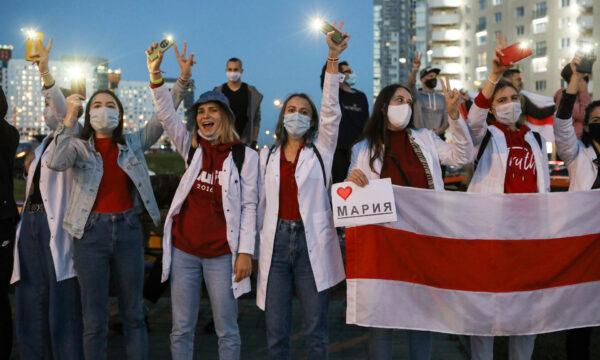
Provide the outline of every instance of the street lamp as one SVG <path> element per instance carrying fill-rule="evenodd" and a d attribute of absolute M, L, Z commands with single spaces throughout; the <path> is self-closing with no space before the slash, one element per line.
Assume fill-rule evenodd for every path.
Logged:
<path fill-rule="evenodd" d="M 273 105 L 277 108 L 281 108 L 283 106 L 283 102 L 280 99 L 276 98 L 275 100 L 274 98 Z"/>

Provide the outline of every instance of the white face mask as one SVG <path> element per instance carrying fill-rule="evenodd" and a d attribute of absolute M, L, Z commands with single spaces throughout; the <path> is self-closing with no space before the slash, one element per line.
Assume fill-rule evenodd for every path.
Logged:
<path fill-rule="evenodd" d="M 239 72 L 227 71 L 226 74 L 228 81 L 236 82 L 240 80 L 241 76 L 241 72 Z"/>
<path fill-rule="evenodd" d="M 511 125 L 516 123 L 519 119 L 522 112 L 521 106 L 520 102 L 512 102 L 496 106 L 495 111 L 495 118 L 501 123 L 507 125 Z"/>
<path fill-rule="evenodd" d="M 390 123 L 394 128 L 404 129 L 409 123 L 412 115 L 412 110 L 409 104 L 402 104 L 400 105 L 392 105 L 388 106 L 387 116 Z"/>
<path fill-rule="evenodd" d="M 200 137 L 212 143 L 213 141 L 217 140 L 218 136 L 219 136 L 217 132 L 215 132 L 212 134 L 208 136 L 203 134 L 202 133 L 199 129 L 197 132 Z"/>
<path fill-rule="evenodd" d="M 309 116 L 305 115 L 295 112 L 296 113 L 286 114 L 284 117 L 283 124 L 290 137 L 297 139 L 302 137 L 310 128 L 311 119 Z"/>
<path fill-rule="evenodd" d="M 117 127 L 119 123 L 119 114 L 118 110 L 112 108 L 104 107 L 98 107 L 90 110 L 90 124 L 96 132 L 105 133 L 109 133 Z"/>
<path fill-rule="evenodd" d="M 347 85 L 351 87 L 355 85 L 357 81 L 357 76 L 355 73 L 351 73 L 350 75 L 349 73 L 345 81 Z"/>

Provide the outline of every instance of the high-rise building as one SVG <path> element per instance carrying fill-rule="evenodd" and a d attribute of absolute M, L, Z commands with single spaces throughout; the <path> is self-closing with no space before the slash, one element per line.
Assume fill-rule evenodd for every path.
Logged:
<path fill-rule="evenodd" d="M 8 67 L 4 81 L 6 85 L 5 90 L 9 106 L 8 118 L 13 117 L 13 111 L 16 111 L 16 125 L 22 136 L 30 136 L 48 133 L 49 129 L 45 125 L 43 117 L 44 99 L 41 94 L 41 81 L 37 67 L 24 59 L 13 59 L 8 62 Z M 49 66 L 57 84 L 61 88 L 70 89 L 73 81 L 83 82 L 86 86 L 88 95 L 96 88 L 94 76 L 95 68 L 92 64 L 73 60 L 57 61 L 50 60 Z"/>
<path fill-rule="evenodd" d="M 467 41 L 464 37 L 465 23 L 464 4 L 464 0 L 432 0 L 426 1 L 427 9 L 427 18 L 428 48 L 424 57 L 428 65 L 442 69 L 440 75 L 450 79 L 451 86 L 458 88 L 462 88 L 467 79 L 467 74 L 464 72 L 465 60 L 463 49 Z"/>
<path fill-rule="evenodd" d="M 518 63 L 517 67 L 522 70 L 525 89 L 551 97 L 561 85 L 560 71 L 572 58 L 576 51 L 594 47 L 597 54 L 600 50 L 597 45 L 600 41 L 600 27 L 592 25 L 600 20 L 600 4 L 595 0 L 536 0 L 532 2 L 525 0 L 469 0 L 465 8 L 468 15 L 465 22 L 467 40 L 464 49 L 466 60 L 465 68 L 471 89 L 476 88 L 488 77 L 490 63 L 496 47 L 496 35 L 506 36 L 509 43 L 520 42 L 527 42 L 534 52 L 533 56 Z M 600 76 L 595 76 L 594 86 L 590 85 L 590 89 L 600 89 Z M 596 72 L 600 72 L 600 66 L 596 63 L 595 68 Z"/>
<path fill-rule="evenodd" d="M 8 68 L 8 64 L 12 56 L 13 45 L 0 45 L 0 84 L 5 90 L 6 86 L 4 82 L 7 76 Z"/>
<path fill-rule="evenodd" d="M 383 87 L 393 83 L 406 83 L 411 66 L 411 60 L 414 56 L 415 48 L 415 12 L 416 0 L 374 0 L 373 15 L 374 48 L 373 81 L 373 95 L 376 96 Z"/>

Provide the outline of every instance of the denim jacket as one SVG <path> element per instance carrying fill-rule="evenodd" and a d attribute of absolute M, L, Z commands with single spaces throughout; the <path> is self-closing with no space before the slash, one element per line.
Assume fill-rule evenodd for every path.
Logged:
<path fill-rule="evenodd" d="M 103 172 L 103 165 L 101 156 L 95 149 L 93 136 L 88 141 L 76 137 L 77 133 L 76 128 L 68 128 L 61 124 L 55 132 L 54 139 L 49 145 L 47 150 L 48 154 L 47 166 L 51 169 L 58 171 L 64 171 L 73 167 L 74 177 L 68 205 L 63 222 L 63 228 L 75 238 L 81 238 L 84 232 L 87 221 L 96 198 Z M 124 144 L 118 144 L 119 153 L 117 159 L 118 166 L 128 175 L 135 188 L 134 207 L 141 211 L 141 204 L 145 207 L 156 226 L 160 225 L 160 213 L 153 192 L 148 172 L 148 167 L 143 153 L 159 139 L 163 132 L 163 128 L 155 115 L 143 128 L 135 132 L 124 134 Z M 178 82 L 173 89 L 174 104 L 178 105 L 182 98 L 182 85 Z"/>

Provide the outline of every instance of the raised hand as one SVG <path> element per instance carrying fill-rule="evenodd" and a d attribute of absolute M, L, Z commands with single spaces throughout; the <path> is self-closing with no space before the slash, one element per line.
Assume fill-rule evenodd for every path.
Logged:
<path fill-rule="evenodd" d="M 507 70 L 514 66 L 511 62 L 509 65 L 503 65 L 499 59 L 501 56 L 505 56 L 502 50 L 508 46 L 506 37 L 502 38 L 502 36 L 498 33 L 496 36 L 496 49 L 494 58 L 492 62 L 492 71 L 490 75 L 494 77 L 493 81 L 497 81 L 503 74 Z"/>
<path fill-rule="evenodd" d="M 413 59 L 412 66 L 412 72 L 416 73 L 420 68 L 421 66 L 421 53 L 417 52 L 415 54 L 415 58 Z"/>
<path fill-rule="evenodd" d="M 180 54 L 177 44 L 174 44 L 174 49 L 175 53 L 181 72 L 180 76 L 182 80 L 190 80 L 192 75 L 192 66 L 195 65 L 195 58 L 193 53 L 186 57 L 187 47 L 187 43 L 183 42 L 182 50 Z"/>
<path fill-rule="evenodd" d="M 39 69 L 40 73 L 45 73 L 49 71 L 49 65 L 48 67 L 50 53 L 53 46 L 53 41 L 51 38 L 48 42 L 48 46 L 44 46 L 43 41 L 38 38 L 35 45 L 36 52 L 31 56 L 33 63 L 37 64 Z"/>
<path fill-rule="evenodd" d="M 72 128 L 76 124 L 79 112 L 82 108 L 82 102 L 85 98 L 79 94 L 73 94 L 68 96 L 66 100 L 67 110 L 66 115 L 63 122 L 66 127 Z"/>
<path fill-rule="evenodd" d="M 446 108 L 451 119 L 456 120 L 459 118 L 459 108 L 461 101 L 461 94 L 459 90 L 451 88 L 449 79 L 447 77 L 441 79 L 442 93 L 445 99 Z"/>
<path fill-rule="evenodd" d="M 585 74 L 581 73 L 577 71 L 577 67 L 582 59 L 582 55 L 576 54 L 570 63 L 570 67 L 572 71 L 572 74 L 569 83 L 567 87 L 566 92 L 570 94 L 575 94 L 579 91 L 580 83 L 585 75 Z"/>
<path fill-rule="evenodd" d="M 160 78 L 161 71 L 160 66 L 162 62 L 164 54 L 159 51 L 158 57 L 154 59 L 151 59 L 150 56 L 158 46 L 158 43 L 154 42 L 146 51 L 147 67 L 152 79 L 153 77 Z"/>
<path fill-rule="evenodd" d="M 329 49 L 328 58 L 339 58 L 339 55 L 348 47 L 348 42 L 350 38 L 348 34 L 342 31 L 344 26 L 344 22 L 340 20 L 339 24 L 333 23 L 332 25 L 341 32 L 343 36 L 343 40 L 339 43 L 334 42 L 332 38 L 334 32 L 329 32 L 326 36 L 326 41 Z"/>

